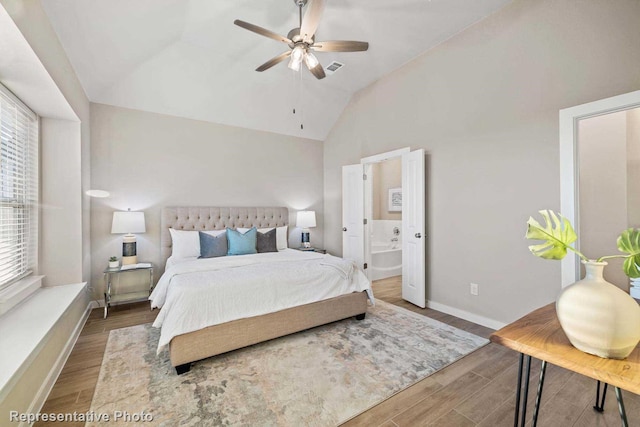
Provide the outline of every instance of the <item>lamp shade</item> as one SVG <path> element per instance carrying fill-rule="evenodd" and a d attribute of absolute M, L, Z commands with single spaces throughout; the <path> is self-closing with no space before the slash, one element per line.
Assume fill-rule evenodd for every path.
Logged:
<path fill-rule="evenodd" d="M 297 218 L 296 223 L 298 228 L 309 228 L 316 227 L 316 220 L 315 211 L 298 211 L 297 214 Z"/>
<path fill-rule="evenodd" d="M 113 217 L 111 233 L 113 234 L 140 233 L 145 233 L 146 230 L 145 225 L 144 212 L 119 211 L 113 212 Z"/>

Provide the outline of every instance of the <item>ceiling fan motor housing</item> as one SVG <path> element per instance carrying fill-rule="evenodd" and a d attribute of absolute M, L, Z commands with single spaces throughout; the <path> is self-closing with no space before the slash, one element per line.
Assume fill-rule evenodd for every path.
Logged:
<path fill-rule="evenodd" d="M 307 48 L 312 45 L 315 41 L 315 36 L 311 38 L 311 42 L 310 43 L 304 42 L 301 36 L 300 35 L 300 28 L 298 27 L 289 31 L 287 35 L 287 38 L 291 40 L 293 43 L 288 43 L 289 47 L 293 49 L 296 45 L 300 44 L 304 44 L 306 49 Z"/>

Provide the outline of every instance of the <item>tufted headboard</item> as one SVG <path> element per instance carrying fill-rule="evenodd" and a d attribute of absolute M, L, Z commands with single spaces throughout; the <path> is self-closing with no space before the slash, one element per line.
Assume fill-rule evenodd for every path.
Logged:
<path fill-rule="evenodd" d="M 289 212 L 287 207 L 166 207 L 162 209 L 161 224 L 161 256 L 163 265 L 171 254 L 171 236 L 168 228 L 173 228 L 177 230 L 214 230 L 241 227 L 249 228 L 255 226 L 259 228 L 282 226 L 288 225 L 289 219 Z"/>

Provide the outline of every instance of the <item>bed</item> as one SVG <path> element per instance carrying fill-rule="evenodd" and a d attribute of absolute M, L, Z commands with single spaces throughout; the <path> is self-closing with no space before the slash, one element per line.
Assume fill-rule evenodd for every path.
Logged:
<path fill-rule="evenodd" d="M 354 316 L 358 319 L 364 319 L 369 301 L 373 302 L 370 284 L 362 272 L 350 262 L 329 255 L 285 249 L 267 253 L 200 259 L 184 256 L 176 259 L 171 233 L 193 231 L 256 228 L 260 230 L 277 228 L 279 244 L 282 230 L 288 228 L 289 212 L 285 207 L 169 207 L 163 209 L 161 220 L 161 253 L 166 269 L 150 297 L 152 307 L 161 309 L 154 326 L 162 328 L 158 351 L 168 344 L 170 359 L 178 374 L 188 372 L 192 362 L 261 342 Z"/>

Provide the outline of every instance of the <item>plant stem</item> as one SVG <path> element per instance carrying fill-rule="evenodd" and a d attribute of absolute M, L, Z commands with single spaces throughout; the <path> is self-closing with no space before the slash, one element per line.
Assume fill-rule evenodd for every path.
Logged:
<path fill-rule="evenodd" d="M 587 257 L 577 250 L 570 246 L 566 246 L 566 248 L 572 251 L 578 255 L 581 259 L 587 262 L 590 260 Z"/>
<path fill-rule="evenodd" d="M 628 255 L 616 255 L 604 256 L 597 259 L 597 262 L 601 262 L 607 259 L 618 258 L 627 258 L 634 255 L 635 254 L 630 254 Z"/>

